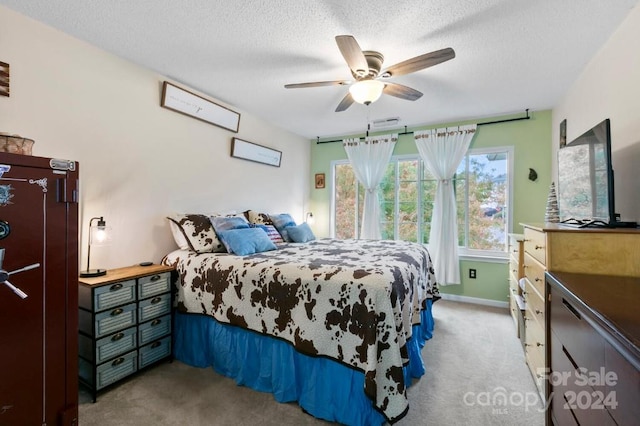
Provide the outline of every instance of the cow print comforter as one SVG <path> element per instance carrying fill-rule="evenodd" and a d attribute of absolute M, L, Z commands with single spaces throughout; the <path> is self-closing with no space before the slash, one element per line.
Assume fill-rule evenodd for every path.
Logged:
<path fill-rule="evenodd" d="M 421 310 L 426 309 L 427 299 L 438 297 L 438 290 L 429 254 L 424 245 L 401 241 L 344 240 L 322 239 L 304 244 L 283 244 L 276 250 L 242 257 L 223 253 L 206 253 L 178 250 L 166 256 L 164 263 L 176 266 L 179 276 L 176 302 L 178 311 L 208 315 L 223 323 L 232 324 L 289 341 L 298 351 L 309 355 L 329 357 L 365 373 L 365 392 L 373 401 L 376 407 L 391 421 L 403 416 L 408 408 L 402 367 L 408 362 L 406 343 L 411 337 L 413 324 L 419 323 Z"/>

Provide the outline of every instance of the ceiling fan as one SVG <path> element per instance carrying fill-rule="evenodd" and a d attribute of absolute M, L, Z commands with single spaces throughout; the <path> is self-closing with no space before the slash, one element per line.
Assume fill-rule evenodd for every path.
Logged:
<path fill-rule="evenodd" d="M 350 35 L 340 35 L 335 37 L 338 47 L 350 69 L 355 81 L 346 80 L 326 81 L 291 84 L 283 86 L 288 89 L 338 85 L 349 86 L 349 91 L 336 108 L 336 112 L 344 111 L 355 102 L 367 105 L 377 100 L 382 93 L 407 100 L 414 101 L 420 98 L 423 94 L 416 90 L 406 86 L 386 81 L 388 78 L 412 73 L 436 65 L 454 58 L 456 54 L 452 48 L 447 48 L 420 55 L 396 64 L 381 71 L 384 58 L 382 54 L 376 51 L 362 51 L 354 37 Z"/>

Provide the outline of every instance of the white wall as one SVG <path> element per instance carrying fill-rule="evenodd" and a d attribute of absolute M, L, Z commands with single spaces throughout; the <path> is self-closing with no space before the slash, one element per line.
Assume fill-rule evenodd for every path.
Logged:
<path fill-rule="evenodd" d="M 92 216 L 103 216 L 114 230 L 114 239 L 110 247 L 97 247 L 92 250 L 92 267 L 120 267 L 146 260 L 159 262 L 164 255 L 175 248 L 165 216 L 173 212 L 205 212 L 253 209 L 271 212 L 290 212 L 298 219 L 302 219 L 309 194 L 309 172 L 310 141 L 275 127 L 231 105 L 227 106 L 241 113 L 240 129 L 237 134 L 160 107 L 161 85 L 166 78 L 17 13 L 0 6 L 0 60 L 11 65 L 11 98 L 0 97 L 0 130 L 35 139 L 33 155 L 74 160 L 80 163 L 82 248 L 81 269 L 85 267 L 87 225 Z M 281 168 L 254 163 L 230 157 L 230 142 L 234 136 L 283 151 Z"/>
<path fill-rule="evenodd" d="M 557 176 L 557 150 L 559 138 L 559 124 L 563 119 L 567 119 L 567 142 L 572 140 L 606 118 L 611 119 L 612 158 L 615 177 L 615 195 L 616 211 L 622 214 L 622 220 L 640 221 L 640 57 L 638 44 L 640 40 L 640 6 L 636 6 L 595 57 L 587 64 L 579 78 L 567 91 L 564 97 L 553 110 L 553 151 L 554 176 Z"/>

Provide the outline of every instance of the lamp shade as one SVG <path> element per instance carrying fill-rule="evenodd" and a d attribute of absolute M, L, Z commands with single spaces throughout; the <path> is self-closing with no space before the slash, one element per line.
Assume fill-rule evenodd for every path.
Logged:
<path fill-rule="evenodd" d="M 99 220 L 98 224 L 90 227 L 90 239 L 89 244 L 96 246 L 100 246 L 108 244 L 111 240 L 111 228 L 106 226 L 105 220 Z"/>
<path fill-rule="evenodd" d="M 377 101 L 380 97 L 385 86 L 383 83 L 377 80 L 362 80 L 350 86 L 349 91 L 355 102 L 362 104 L 368 105 L 373 102 Z"/>

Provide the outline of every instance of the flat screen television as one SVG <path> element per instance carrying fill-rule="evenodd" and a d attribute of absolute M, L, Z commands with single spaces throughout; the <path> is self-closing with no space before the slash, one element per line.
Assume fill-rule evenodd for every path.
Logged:
<path fill-rule="evenodd" d="M 586 227 L 592 226 L 618 227 L 615 211 L 613 171 L 611 157 L 610 119 L 606 119 L 563 147 L 558 150 L 558 204 L 560 219 L 562 223 Z"/>

